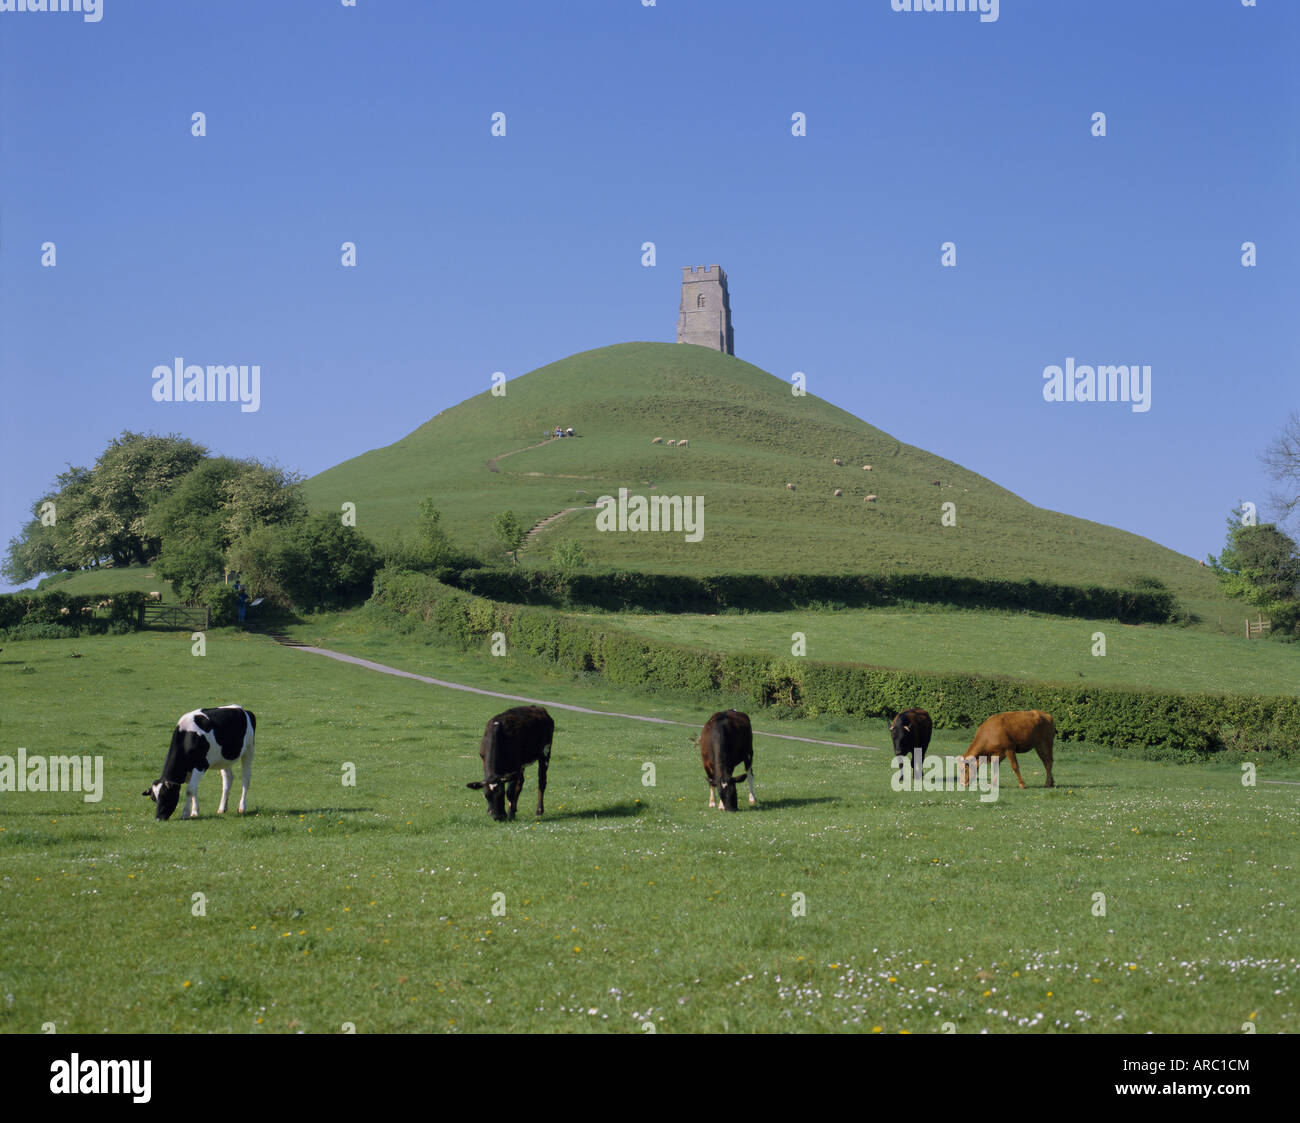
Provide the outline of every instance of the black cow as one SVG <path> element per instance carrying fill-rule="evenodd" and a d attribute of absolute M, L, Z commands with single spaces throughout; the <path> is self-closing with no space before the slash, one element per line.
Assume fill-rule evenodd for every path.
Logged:
<path fill-rule="evenodd" d="M 710 788 L 709 807 L 714 807 L 714 789 L 717 789 L 717 808 L 737 812 L 737 786 L 740 781 L 748 780 L 750 805 L 756 804 L 752 775 L 753 761 L 753 737 L 751 723 L 747 714 L 734 710 L 714 713 L 705 725 L 699 740 L 703 765 Z M 743 763 L 746 771 L 738 776 L 732 777 L 733 769 Z"/>
<path fill-rule="evenodd" d="M 520 706 L 494 716 L 487 724 L 480 747 L 485 780 L 468 783 L 467 788 L 484 791 L 490 816 L 497 822 L 515 818 L 518 799 L 524 783 L 523 767 L 534 762 L 538 764 L 537 778 L 539 790 L 536 815 L 544 814 L 544 797 L 555 722 L 546 710 L 539 706 Z M 507 815 L 504 804 L 509 803 Z"/>
<path fill-rule="evenodd" d="M 222 794 L 217 814 L 225 813 L 232 780 L 231 770 L 235 761 L 242 760 L 242 790 L 237 812 L 244 813 L 250 784 L 254 743 L 255 717 L 252 712 L 235 705 L 191 711 L 180 718 L 174 731 L 160 778 L 142 793 L 154 800 L 157 806 L 156 820 L 170 819 L 180 798 L 181 786 L 189 780 L 188 798 L 181 814 L 182 819 L 198 817 L 197 791 L 202 774 L 212 766 L 219 768 L 222 776 Z"/>
<path fill-rule="evenodd" d="M 914 774 L 918 774 L 931 740 L 932 732 L 932 723 L 930 715 L 924 709 L 912 708 L 898 714 L 889 727 L 893 741 L 895 757 L 894 766 L 900 768 L 902 759 L 910 759 L 913 765 Z"/>

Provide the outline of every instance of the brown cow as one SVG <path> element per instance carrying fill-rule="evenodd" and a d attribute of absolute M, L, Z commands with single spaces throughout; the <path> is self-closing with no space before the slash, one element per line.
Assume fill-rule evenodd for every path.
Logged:
<path fill-rule="evenodd" d="M 748 780 L 750 805 L 756 804 L 752 775 L 753 761 L 753 740 L 751 723 L 748 714 L 733 710 L 712 714 L 698 739 L 707 780 L 710 786 L 709 807 L 714 807 L 714 788 L 718 791 L 717 808 L 737 812 L 737 784 L 743 780 Z M 736 777 L 731 776 L 733 769 L 742 763 L 747 771 Z"/>
<path fill-rule="evenodd" d="M 1026 788 L 1017 763 L 1017 753 L 1036 750 L 1046 769 L 1046 788 L 1054 787 L 1052 770 L 1055 729 L 1052 714 L 1036 710 L 999 713 L 989 718 L 978 727 L 971 745 L 963 756 L 963 786 L 969 786 L 970 760 L 985 757 L 995 760 L 1006 759 L 1011 765 L 1017 777 L 1021 789 Z"/>

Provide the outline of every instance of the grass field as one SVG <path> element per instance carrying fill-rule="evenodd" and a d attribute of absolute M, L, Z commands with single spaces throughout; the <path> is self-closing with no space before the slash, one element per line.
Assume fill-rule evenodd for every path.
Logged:
<path fill-rule="evenodd" d="M 476 749 L 485 719 L 508 703 L 379 675 L 231 631 L 212 630 L 201 658 L 183 634 L 145 633 L 77 641 L 13 642 L 0 653 L 0 753 L 103 755 L 106 777 L 102 803 L 70 794 L 0 793 L 0 1029 L 97 1032 L 390 1030 L 683 1031 L 731 1030 L 990 1031 L 1238 1032 L 1249 1021 L 1262 1033 L 1297 1029 L 1297 786 L 1243 786 L 1237 762 L 1175 767 L 1128 760 L 1082 744 L 1059 747 L 1056 790 L 1045 791 L 1037 758 L 1025 762 L 1026 791 L 1005 787 L 991 804 L 968 792 L 894 793 L 884 752 L 758 738 L 755 765 L 759 809 L 712 813 L 690 729 L 556 711 L 557 731 L 545 819 L 534 822 L 532 770 L 516 823 L 494 824 L 466 782 L 481 775 Z M 196 704 L 243 703 L 259 716 L 249 816 L 215 818 L 219 779 L 203 780 L 200 821 L 156 823 L 142 788 L 158 774 L 175 717 Z M 463 655 L 342 616 L 313 618 L 294 633 L 425 674 L 551 699 L 702 723 L 699 706 L 611 691 L 601 683 L 546 675 L 526 665 Z M 884 744 L 884 729 L 843 723 L 767 723 L 755 713 L 757 728 L 870 745 Z M 1260 778 L 1300 780 L 1300 767 L 1260 761 Z M 937 736 L 938 749 L 965 747 L 962 736 Z M 356 765 L 356 786 L 342 784 L 347 762 Z"/>
<path fill-rule="evenodd" d="M 1039 681 L 1136 687 L 1190 692 L 1300 694 L 1300 646 L 1267 640 L 1211 635 L 1199 629 L 1070 619 L 1028 613 L 964 611 L 927 606 L 905 610 L 884 608 L 707 615 L 622 613 L 565 613 L 574 618 L 696 648 L 789 657 L 795 632 L 805 635 L 807 659 L 934 672 L 976 672 Z M 1105 637 L 1105 656 L 1092 655 L 1098 631 Z"/>

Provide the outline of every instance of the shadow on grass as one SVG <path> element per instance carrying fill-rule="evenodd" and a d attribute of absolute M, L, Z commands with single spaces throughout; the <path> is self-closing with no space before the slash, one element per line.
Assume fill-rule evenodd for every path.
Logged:
<path fill-rule="evenodd" d="M 574 819 L 583 820 L 590 820 L 620 818 L 635 818 L 648 809 L 645 804 L 631 803 L 619 803 L 600 808 L 556 812 L 549 809 L 539 818 L 529 813 L 527 819 L 543 822 L 565 821 Z M 525 821 L 524 809 L 521 805 L 516 821 Z"/>
<path fill-rule="evenodd" d="M 837 797 L 825 797 L 764 799 L 760 797 L 756 805 L 751 809 L 760 811 L 769 810 L 776 810 L 828 803 L 838 803 L 842 801 Z M 740 810 L 749 809 L 749 805 L 743 801 L 740 804 Z"/>

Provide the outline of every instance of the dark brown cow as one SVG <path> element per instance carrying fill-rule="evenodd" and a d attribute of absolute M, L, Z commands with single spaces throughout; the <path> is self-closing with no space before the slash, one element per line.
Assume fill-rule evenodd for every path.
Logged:
<path fill-rule="evenodd" d="M 734 710 L 714 713 L 705 725 L 699 740 L 703 765 L 710 788 L 709 807 L 714 807 L 714 789 L 717 788 L 717 808 L 737 812 L 737 786 L 740 781 L 748 780 L 750 805 L 756 804 L 752 775 L 753 761 L 753 737 L 751 723 L 747 714 Z M 738 776 L 732 777 L 733 768 L 743 764 L 746 771 Z"/>
<path fill-rule="evenodd" d="M 911 708 L 898 714 L 890 725 L 891 736 L 893 741 L 896 768 L 901 758 L 905 758 L 912 762 L 915 773 L 919 774 L 920 767 L 930 743 L 932 734 L 932 721 L 928 712 L 920 708 Z"/>
<path fill-rule="evenodd" d="M 537 778 L 539 790 L 536 815 L 544 814 L 544 797 L 555 722 L 546 710 L 539 706 L 521 706 L 499 713 L 488 722 L 480 746 L 480 755 L 483 761 L 484 780 L 468 783 L 467 788 L 484 791 L 490 816 L 497 822 L 515 818 L 518 799 L 524 783 L 524 766 L 536 762 L 538 766 Z"/>
<path fill-rule="evenodd" d="M 969 786 L 970 760 L 987 757 L 993 760 L 1007 759 L 1017 776 L 1020 788 L 1026 788 L 1017 763 L 1017 753 L 1036 750 L 1046 769 L 1046 788 L 1054 787 L 1052 771 L 1055 728 L 1052 714 L 1036 710 L 999 713 L 989 718 L 977 728 L 973 741 L 963 757 L 963 786 Z"/>

